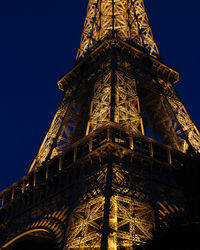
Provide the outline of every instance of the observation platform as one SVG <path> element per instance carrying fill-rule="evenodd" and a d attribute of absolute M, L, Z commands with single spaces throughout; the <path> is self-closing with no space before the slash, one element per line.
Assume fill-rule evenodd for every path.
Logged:
<path fill-rule="evenodd" d="M 95 164 L 84 164 L 85 158 L 92 157 L 98 157 L 100 151 L 106 152 L 106 149 L 113 150 L 115 149 L 115 154 L 124 154 L 123 159 L 130 158 L 142 158 L 150 161 L 162 171 L 172 172 L 174 170 L 183 168 L 187 155 L 181 152 L 173 149 L 145 136 L 138 136 L 123 129 L 112 122 L 107 122 L 104 126 L 97 129 L 96 130 L 80 140 L 65 151 L 60 153 L 60 155 L 49 161 L 43 166 L 36 169 L 11 186 L 4 190 L 0 194 L 1 203 L 0 212 L 1 216 L 3 211 L 7 207 L 21 199 L 28 196 L 35 189 L 45 188 L 47 181 L 65 176 L 64 186 L 68 186 L 74 184 L 74 178 L 79 178 L 83 175 L 93 171 L 92 168 L 95 168 Z M 79 165 L 85 165 L 82 167 Z"/>

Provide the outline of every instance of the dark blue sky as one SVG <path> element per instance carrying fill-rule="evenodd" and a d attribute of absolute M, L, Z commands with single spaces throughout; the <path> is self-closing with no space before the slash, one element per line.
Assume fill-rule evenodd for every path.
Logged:
<path fill-rule="evenodd" d="M 16 0 L 0 1 L 0 105 L 1 119 L 0 126 L 1 136 L 0 153 L 1 159 L 0 190 L 15 182 L 27 172 L 38 150 L 47 131 L 61 99 L 62 93 L 57 87 L 57 82 L 73 65 L 80 38 L 88 0 Z M 163 60 L 167 64 L 180 72 L 180 81 L 177 85 L 177 90 L 196 125 L 200 128 L 199 109 L 199 92 L 200 88 L 199 73 L 200 69 L 199 30 L 199 14 L 200 4 L 198 0 L 191 3 L 185 0 L 166 0 L 158 1 L 146 0 L 145 2 L 152 29 Z"/>

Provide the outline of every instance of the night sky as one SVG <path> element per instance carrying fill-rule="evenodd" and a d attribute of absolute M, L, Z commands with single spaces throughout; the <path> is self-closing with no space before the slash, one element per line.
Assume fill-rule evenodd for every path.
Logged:
<path fill-rule="evenodd" d="M 0 83 L 1 88 L 0 107 L 1 117 L 0 128 L 1 134 L 0 153 L 1 157 L 0 190 L 5 188 L 22 177 L 26 174 L 47 132 L 62 96 L 62 92 L 57 88 L 57 82 L 73 65 L 80 39 L 88 0 L 8 0 L 0 0 Z M 199 30 L 199 16 L 200 2 L 196 0 L 190 4 L 185 0 L 165 0 L 159 1 L 145 0 L 146 8 L 152 29 L 162 58 L 165 63 L 180 72 L 180 81 L 176 88 L 195 124 L 200 128 L 199 109 L 199 92 L 200 88 L 199 73 L 200 69 Z"/>

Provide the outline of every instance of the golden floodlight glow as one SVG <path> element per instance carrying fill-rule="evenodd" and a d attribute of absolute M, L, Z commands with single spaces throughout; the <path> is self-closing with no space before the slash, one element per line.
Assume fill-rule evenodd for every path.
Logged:
<path fill-rule="evenodd" d="M 159 53 L 150 28 L 143 0 L 89 0 L 83 32 L 75 66 L 61 78 L 58 84 L 63 93 L 63 97 L 49 129 L 27 175 L 1 193 L 0 221 L 4 225 L 0 230 L 6 238 L 0 243 L 4 249 L 30 233 L 45 232 L 41 237 L 45 239 L 47 232 L 55 241 L 59 249 L 73 250 L 78 249 L 113 250 L 122 249 L 131 250 L 151 240 L 156 229 L 168 225 L 169 219 L 179 212 L 183 212 L 185 199 L 182 185 L 178 183 L 176 178 L 186 165 L 188 160 L 187 148 L 200 151 L 200 134 L 177 94 L 173 85 L 179 80 L 179 74 L 164 64 L 159 60 Z"/>
<path fill-rule="evenodd" d="M 145 48 L 149 53 L 151 55 L 157 58 L 159 57 L 159 52 L 156 44 L 153 37 L 152 31 L 150 27 L 143 0 L 136 0 L 132 1 L 122 0 L 103 0 L 99 1 L 95 0 L 89 0 L 84 26 L 79 49 L 77 55 L 77 59 L 84 57 L 88 50 L 89 50 L 98 42 L 111 38 L 115 38 L 120 39 L 124 41 L 131 41 L 140 46 Z"/>

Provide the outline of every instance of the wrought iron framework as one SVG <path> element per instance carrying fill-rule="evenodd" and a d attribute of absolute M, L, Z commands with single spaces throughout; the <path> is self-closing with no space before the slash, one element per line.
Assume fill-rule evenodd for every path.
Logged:
<path fill-rule="evenodd" d="M 80 47 L 78 51 L 77 59 L 81 58 L 98 42 L 107 39 L 112 38 L 120 39 L 128 42 L 132 42 L 146 49 L 149 53 L 151 55 L 157 58 L 159 57 L 159 52 L 156 44 L 154 40 L 152 32 L 145 9 L 143 0 L 90 0 L 88 6 L 87 10 L 87 14 L 84 25 L 83 33 L 81 38 Z"/>
<path fill-rule="evenodd" d="M 63 76 L 58 83 L 59 88 L 64 91 L 63 99 L 55 115 L 49 130 L 27 175 L 19 181 L 0 193 L 2 204 L 0 211 L 0 229 L 4 236 L 0 246 L 3 250 L 25 235 L 44 233 L 44 237 L 51 235 L 56 242 L 59 249 L 132 249 L 152 238 L 152 232 L 157 228 L 167 224 L 168 218 L 177 212 L 184 210 L 184 199 L 181 187 L 177 184 L 175 176 L 182 170 L 188 157 L 187 153 L 188 147 L 197 153 L 200 149 L 200 136 L 198 131 L 177 94 L 173 86 L 179 79 L 178 73 L 159 61 L 159 53 L 154 40 L 142 0 L 90 0 L 89 4 L 79 51 L 77 57 L 77 62 L 73 69 Z"/>
<path fill-rule="evenodd" d="M 152 238 L 152 233 L 155 227 L 161 227 L 167 223 L 169 217 L 178 211 L 182 211 L 184 204 L 181 188 L 177 185 L 174 173 L 179 173 L 183 167 L 187 156 L 183 153 L 161 144 L 144 136 L 137 136 L 122 128 L 114 123 L 108 122 L 77 143 L 73 145 L 63 153 L 50 161 L 42 168 L 36 169 L 24 178 L 1 193 L 2 206 L 0 210 L 1 234 L 6 236 L 1 243 L 2 250 L 23 236 L 33 232 L 46 232 L 54 238 L 59 249 L 82 249 L 86 248 L 95 249 L 118 249 L 122 247 L 133 250 L 135 245 L 139 245 Z"/>
<path fill-rule="evenodd" d="M 57 155 L 85 135 L 103 125 L 104 122 L 111 121 L 115 122 L 135 133 L 148 136 L 149 127 L 153 138 L 184 152 L 190 147 L 197 151 L 200 149 L 200 136 L 198 130 L 192 121 L 184 106 L 176 92 L 173 85 L 178 79 L 178 73 L 157 60 L 147 56 L 145 53 L 130 45 L 121 41 L 113 39 L 105 41 L 86 58 L 65 75 L 58 83 L 60 89 L 64 90 L 64 96 L 48 132 L 30 169 L 29 174 L 34 167 L 39 167 Z M 83 72 L 80 76 L 80 71 Z"/>

